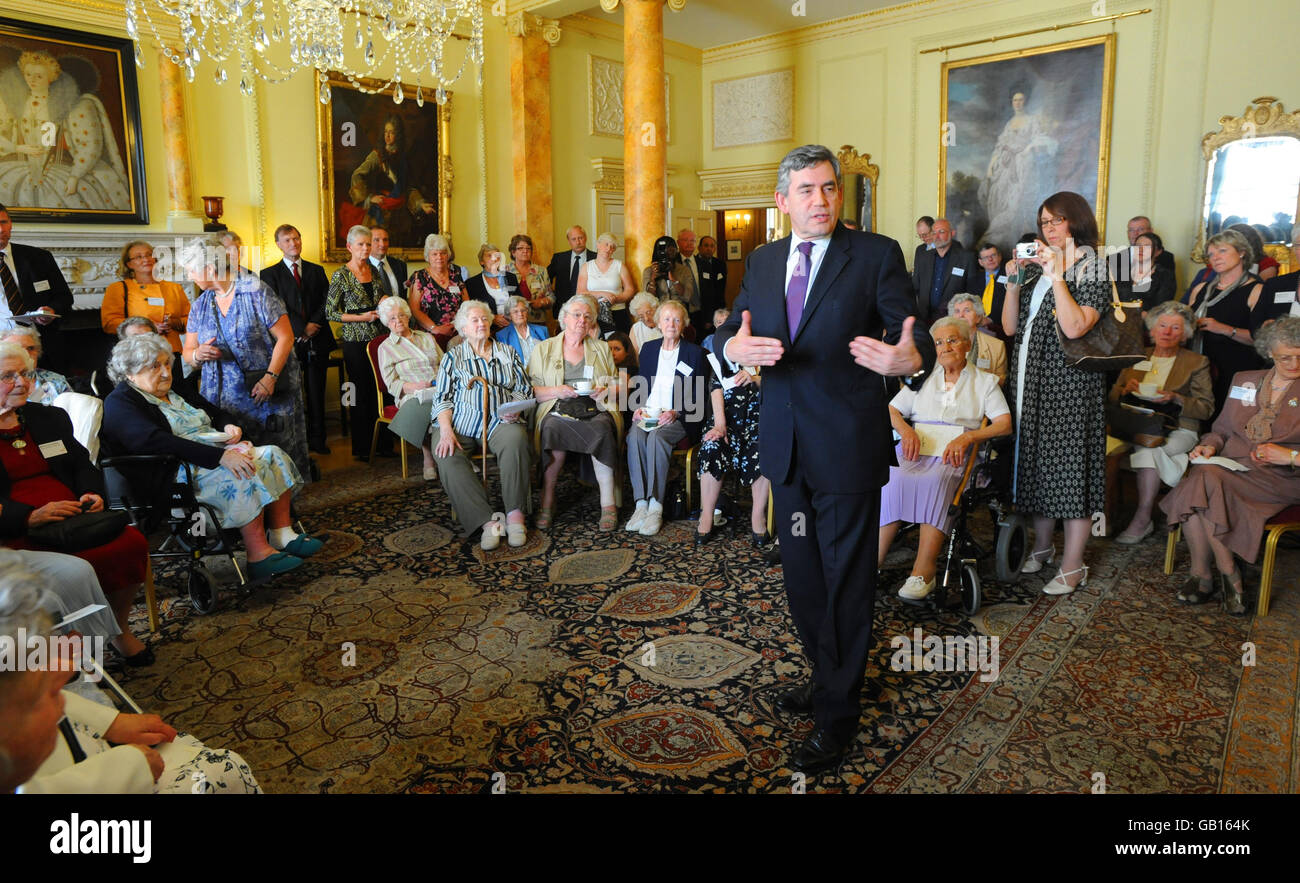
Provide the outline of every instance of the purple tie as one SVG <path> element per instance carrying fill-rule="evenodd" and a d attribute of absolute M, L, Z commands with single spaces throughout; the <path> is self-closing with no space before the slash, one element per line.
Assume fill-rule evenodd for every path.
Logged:
<path fill-rule="evenodd" d="M 786 294 L 786 308 L 790 339 L 793 340 L 796 335 L 801 318 L 807 293 L 810 270 L 810 254 L 813 247 L 813 242 L 801 242 L 798 247 L 800 256 L 789 282 Z"/>

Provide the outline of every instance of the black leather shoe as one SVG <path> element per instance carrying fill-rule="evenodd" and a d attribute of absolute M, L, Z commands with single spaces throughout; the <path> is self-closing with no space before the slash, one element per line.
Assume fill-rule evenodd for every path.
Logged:
<path fill-rule="evenodd" d="M 772 541 L 768 533 L 765 531 L 761 533 L 751 531 L 751 540 L 753 548 L 761 550 Z"/>
<path fill-rule="evenodd" d="M 764 562 L 768 566 L 776 566 L 782 564 L 780 544 L 776 544 L 762 553 Z"/>
<path fill-rule="evenodd" d="M 124 656 L 123 660 L 126 665 L 133 668 L 138 668 L 150 666 L 156 661 L 154 652 L 151 647 L 146 646 L 144 649 L 131 656 Z"/>
<path fill-rule="evenodd" d="M 711 542 L 717 532 L 715 528 L 706 533 L 701 533 L 697 530 L 694 535 L 694 547 L 697 549 Z"/>
<path fill-rule="evenodd" d="M 812 774 L 840 766 L 852 742 L 852 734 L 847 738 L 837 737 L 830 729 L 818 728 L 793 753 L 790 764 L 793 769 L 808 774 Z"/>
<path fill-rule="evenodd" d="M 775 702 L 775 706 L 778 711 L 788 714 L 810 714 L 814 708 L 812 698 L 813 686 L 811 681 L 807 681 L 780 695 Z"/>

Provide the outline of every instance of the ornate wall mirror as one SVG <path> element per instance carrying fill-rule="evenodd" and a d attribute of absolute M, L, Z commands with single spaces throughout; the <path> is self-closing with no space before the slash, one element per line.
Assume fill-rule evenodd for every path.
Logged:
<path fill-rule="evenodd" d="M 1202 150 L 1206 163 L 1202 221 L 1192 259 L 1203 263 L 1205 239 L 1234 224 L 1247 223 L 1258 231 L 1265 244 L 1265 251 L 1279 261 L 1283 274 L 1291 269 L 1290 232 L 1300 212 L 1300 112 L 1287 113 L 1275 97 L 1256 98 L 1240 117 L 1224 116 L 1220 118 L 1220 131 L 1207 133 L 1202 140 Z"/>
<path fill-rule="evenodd" d="M 841 212 L 841 220 L 856 220 L 864 231 L 874 232 L 878 223 L 876 211 L 876 192 L 880 170 L 878 166 L 870 162 L 870 154 L 860 154 L 850 145 L 844 145 L 836 155 L 842 170 L 845 196 Z"/>

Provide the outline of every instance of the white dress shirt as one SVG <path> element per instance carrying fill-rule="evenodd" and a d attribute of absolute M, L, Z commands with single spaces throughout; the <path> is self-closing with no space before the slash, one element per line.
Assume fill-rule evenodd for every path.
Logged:
<path fill-rule="evenodd" d="M 18 284 L 18 276 L 12 252 L 12 243 L 7 243 L 1 253 L 4 261 L 14 278 L 15 284 Z M 13 314 L 8 302 L 7 293 L 0 289 L 0 320 L 11 318 Z"/>
<path fill-rule="evenodd" d="M 803 239 L 792 233 L 789 249 L 783 291 L 788 291 L 790 282 L 800 260 L 799 245 L 806 241 L 812 242 L 813 246 L 809 257 L 810 263 L 808 284 L 805 291 L 804 300 L 806 306 L 808 294 L 812 291 L 818 271 L 823 260 L 830 241 L 830 235 L 823 237 L 807 240 Z M 727 359 L 733 370 L 739 367 L 727 354 Z M 727 347 L 731 345 L 731 340 L 727 340 Z"/>

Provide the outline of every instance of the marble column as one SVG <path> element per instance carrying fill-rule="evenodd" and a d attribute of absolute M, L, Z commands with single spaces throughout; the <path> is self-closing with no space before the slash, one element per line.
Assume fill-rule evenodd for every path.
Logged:
<path fill-rule="evenodd" d="M 654 241 L 666 231 L 666 125 L 667 111 L 664 85 L 663 0 L 624 0 L 624 75 L 625 253 L 638 285 L 642 268 L 649 265 Z"/>
<path fill-rule="evenodd" d="M 546 262 L 554 249 L 555 242 L 552 191 L 552 173 L 549 48 L 560 40 L 560 29 L 557 22 L 527 13 L 517 13 L 506 18 L 506 27 L 510 34 L 509 45 L 511 99 L 514 231 L 528 234 L 534 241 L 534 261 Z"/>
<path fill-rule="evenodd" d="M 168 230 L 174 232 L 203 232 L 203 215 L 195 210 L 187 129 L 185 113 L 184 84 L 179 66 L 159 56 L 157 64 L 159 68 L 166 170 L 168 185 Z"/>

